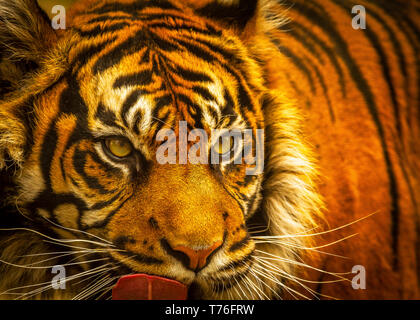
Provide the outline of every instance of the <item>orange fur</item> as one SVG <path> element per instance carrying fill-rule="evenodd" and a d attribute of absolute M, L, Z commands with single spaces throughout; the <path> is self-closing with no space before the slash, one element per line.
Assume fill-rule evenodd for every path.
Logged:
<path fill-rule="evenodd" d="M 20 224 L 47 235 L 76 242 L 93 249 L 101 238 L 102 248 L 94 253 L 114 268 L 105 274 L 116 278 L 128 272 L 150 273 L 192 284 L 191 297 L 232 299 L 247 298 L 287 298 L 408 299 L 419 298 L 420 232 L 419 203 L 420 199 L 419 88 L 417 2 L 379 5 L 362 1 L 368 10 L 368 30 L 354 30 L 351 26 L 351 7 L 348 1 L 330 0 L 297 1 L 292 7 L 269 0 L 249 1 L 178 1 L 146 2 L 130 0 L 77 1 L 68 15 L 68 30 L 59 34 L 52 29 L 31 0 L 13 0 L 7 15 L 27 17 L 35 22 L 27 27 L 18 20 L 0 26 L 0 79 L 8 84 L 1 93 L 0 128 L 0 168 L 13 190 L 6 198 L 33 220 L 18 219 Z M 246 176 L 247 164 L 230 167 L 191 164 L 161 165 L 156 161 L 156 133 L 163 128 L 172 128 L 180 138 L 178 121 L 187 121 L 189 130 L 202 127 L 209 135 L 214 127 L 265 130 L 265 174 Z M 35 253 L 57 251 L 61 244 L 49 245 L 42 242 L 43 235 L 22 229 L 0 246 L 0 271 L 7 280 L 0 282 L 0 291 L 13 290 L 17 277 L 28 279 L 22 286 L 49 280 L 50 274 L 31 270 L 16 271 L 16 265 L 36 262 L 23 256 L 23 244 L 27 235 Z M 115 159 L 102 141 L 115 136 L 126 139 L 135 151 L 130 159 Z M 55 298 L 85 297 L 81 285 L 70 285 L 68 292 L 28 292 L 24 297 Z M 334 282 L 344 277 L 350 279 L 353 265 L 365 266 L 367 274 L 366 290 L 353 290 L 350 281 Z M 70 267 L 72 277 L 95 266 L 80 256 L 80 263 Z M 56 257 L 43 265 L 67 263 L 71 258 Z M 3 49 L 10 39 L 26 46 Z M 193 253 L 214 251 L 207 260 Z M 6 0 L 0 0 L 0 8 L 8 8 Z M 6 169 L 13 162 L 16 174 Z M 14 209 L 4 217 L 17 217 Z M 204 267 L 200 274 L 191 267 Z"/>

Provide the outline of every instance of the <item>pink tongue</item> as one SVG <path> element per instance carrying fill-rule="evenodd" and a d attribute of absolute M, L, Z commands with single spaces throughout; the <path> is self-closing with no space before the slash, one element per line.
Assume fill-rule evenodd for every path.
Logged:
<path fill-rule="evenodd" d="M 112 291 L 112 299 L 115 300 L 187 300 L 187 286 L 177 281 L 161 277 L 142 274 L 136 274 L 134 275 L 128 275 L 120 278 Z"/>

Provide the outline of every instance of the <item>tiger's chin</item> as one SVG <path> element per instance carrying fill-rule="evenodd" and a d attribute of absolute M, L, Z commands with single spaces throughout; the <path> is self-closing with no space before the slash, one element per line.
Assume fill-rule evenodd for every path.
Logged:
<path fill-rule="evenodd" d="M 206 276 L 199 276 L 188 286 L 188 299 L 195 300 L 228 300 L 247 299 L 251 299 L 252 295 L 248 291 L 250 287 L 251 281 L 249 276 L 252 266 L 248 266 L 245 270 L 238 271 L 234 274 L 229 276 L 225 276 L 217 273 Z"/>

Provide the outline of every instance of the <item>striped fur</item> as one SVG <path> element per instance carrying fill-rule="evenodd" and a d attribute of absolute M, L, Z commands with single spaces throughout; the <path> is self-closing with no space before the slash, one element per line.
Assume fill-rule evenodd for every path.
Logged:
<path fill-rule="evenodd" d="M 367 30 L 352 30 L 351 2 L 342 0 L 297 1 L 292 5 L 271 0 L 250 1 L 102 0 L 76 1 L 68 15 L 68 30 L 57 32 L 50 28 L 47 18 L 32 0 L 0 1 L 0 50 L 0 80 L 3 84 L 0 114 L 0 166 L 7 185 L 0 246 L 1 298 L 109 298 L 112 286 L 119 276 L 129 273 L 154 274 L 175 279 L 190 286 L 190 298 L 219 299 L 258 299 L 332 297 L 341 298 L 416 298 L 419 294 L 419 177 L 419 64 L 417 51 L 419 46 L 418 4 L 414 1 L 389 4 L 379 0 L 364 3 L 368 12 Z M 179 135 L 179 121 L 187 121 L 188 131 L 199 128 L 210 134 L 213 129 L 265 129 L 265 169 L 262 175 L 246 176 L 247 165 L 161 165 L 156 161 L 157 131 L 171 128 Z M 201 249 L 222 243 L 197 273 L 190 269 L 191 261 L 174 248 L 185 247 Z M 103 141 L 110 137 L 124 137 L 135 151 L 124 160 L 112 156 Z M 364 265 L 367 271 L 367 290 L 354 290 L 342 273 L 349 273 L 354 265 Z M 67 290 L 51 290 L 51 265 L 67 265 Z M 359 236 L 345 240 L 354 230 Z"/>

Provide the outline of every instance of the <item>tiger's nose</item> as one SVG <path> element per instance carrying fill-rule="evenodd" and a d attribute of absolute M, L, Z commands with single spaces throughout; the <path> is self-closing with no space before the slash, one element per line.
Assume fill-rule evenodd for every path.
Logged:
<path fill-rule="evenodd" d="M 216 241 L 213 245 L 203 249 L 194 249 L 187 246 L 179 245 L 172 248 L 172 247 L 169 248 L 166 246 L 168 252 L 173 256 L 179 260 L 189 269 L 196 272 L 200 271 L 202 269 L 209 263 L 210 259 L 215 253 L 222 245 L 223 241 Z"/>

